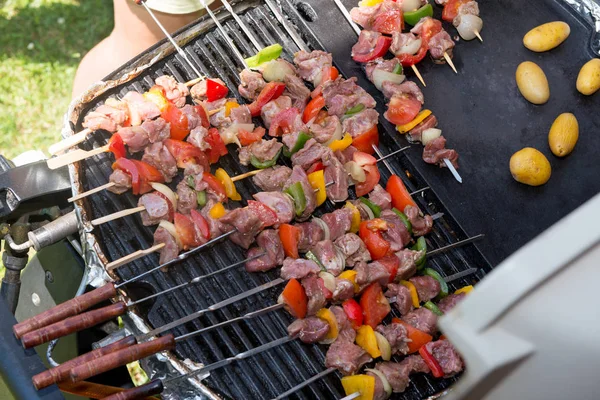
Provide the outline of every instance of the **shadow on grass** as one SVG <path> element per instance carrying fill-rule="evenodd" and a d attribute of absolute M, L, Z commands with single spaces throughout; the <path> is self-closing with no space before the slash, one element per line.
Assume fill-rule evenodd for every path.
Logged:
<path fill-rule="evenodd" d="M 42 4 L 38 7 L 32 6 L 30 1 L 17 1 L 16 13 L 10 18 L 7 17 L 4 2 L 0 1 L 2 8 L 0 12 L 0 60 L 13 57 L 32 62 L 57 62 L 69 65 L 77 65 L 85 53 L 110 33 L 113 25 L 113 10 L 112 1 L 104 0 L 81 0 L 80 4 L 68 4 L 46 1 L 35 2 Z"/>

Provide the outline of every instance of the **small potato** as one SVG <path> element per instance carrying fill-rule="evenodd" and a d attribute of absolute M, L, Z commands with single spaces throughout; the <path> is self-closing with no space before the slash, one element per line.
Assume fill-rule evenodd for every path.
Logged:
<path fill-rule="evenodd" d="M 558 116 L 552 125 L 548 137 L 549 145 L 552 153 L 558 157 L 564 157 L 572 152 L 578 140 L 579 134 L 579 128 L 577 119 L 572 113 L 563 113 Z"/>
<path fill-rule="evenodd" d="M 536 52 L 542 52 L 550 50 L 561 44 L 570 35 L 570 28 L 567 23 L 560 21 L 555 21 L 540 25 L 532 29 L 524 36 L 523 41 L 524 46 L 530 50 Z"/>
<path fill-rule="evenodd" d="M 594 93 L 600 89 L 600 58 L 594 58 L 583 65 L 579 73 L 576 84 L 576 87 L 579 92 L 585 95 L 590 95 Z"/>
<path fill-rule="evenodd" d="M 510 170 L 513 177 L 518 182 L 532 186 L 539 186 L 545 184 L 549 179 L 551 175 L 551 167 L 547 158 L 539 151 L 533 148 L 527 147 L 513 154 L 510 160 Z"/>
<path fill-rule="evenodd" d="M 529 61 L 521 62 L 516 71 L 516 80 L 518 88 L 525 99 L 534 104 L 543 104 L 548 101 L 550 94 L 549 85 L 546 76 L 541 68 L 536 64 Z"/>

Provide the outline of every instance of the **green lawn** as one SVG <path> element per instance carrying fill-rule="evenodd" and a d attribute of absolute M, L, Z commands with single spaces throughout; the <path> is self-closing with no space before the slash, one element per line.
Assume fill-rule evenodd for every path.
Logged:
<path fill-rule="evenodd" d="M 29 149 L 40 149 L 46 151 L 48 146 L 59 138 L 62 118 L 70 102 L 72 83 L 76 69 L 83 55 L 112 30 L 112 0 L 0 0 L 0 153 L 9 158 Z"/>

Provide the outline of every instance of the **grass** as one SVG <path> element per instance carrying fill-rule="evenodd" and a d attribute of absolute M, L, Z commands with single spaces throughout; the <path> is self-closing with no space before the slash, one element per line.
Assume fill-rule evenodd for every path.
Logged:
<path fill-rule="evenodd" d="M 0 78 L 0 154 L 10 158 L 27 150 L 36 149 L 44 150 L 59 138 L 62 119 L 71 99 L 72 84 L 77 67 L 84 54 L 111 32 L 113 21 L 111 0 L 0 0 Z"/>

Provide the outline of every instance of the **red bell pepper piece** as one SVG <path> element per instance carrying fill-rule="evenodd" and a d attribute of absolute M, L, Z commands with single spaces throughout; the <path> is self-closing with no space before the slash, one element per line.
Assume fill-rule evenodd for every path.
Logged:
<path fill-rule="evenodd" d="M 364 316 L 364 323 L 374 328 L 381 323 L 391 310 L 388 300 L 383 294 L 381 286 L 375 282 L 368 286 L 364 291 L 360 299 L 360 304 L 363 310 Z"/>
<path fill-rule="evenodd" d="M 373 144 L 378 147 L 379 141 L 378 127 L 376 123 L 375 125 L 365 132 L 357 136 L 353 139 L 352 145 L 360 151 L 369 154 L 374 154 Z"/>
<path fill-rule="evenodd" d="M 375 46 L 371 52 L 367 54 L 362 54 L 352 55 L 353 60 L 360 63 L 366 63 L 375 59 L 381 57 L 387 53 L 392 41 L 392 37 L 382 36 L 378 38 Z"/>
<path fill-rule="evenodd" d="M 221 156 L 227 155 L 228 153 L 227 149 L 220 135 L 218 130 L 215 128 L 208 129 L 208 133 L 205 139 L 208 144 L 210 145 L 210 149 L 208 151 L 208 158 L 211 165 L 217 162 Z"/>
<path fill-rule="evenodd" d="M 220 202 L 226 202 L 227 198 L 226 191 L 224 185 L 213 175 L 208 172 L 203 172 L 203 181 L 207 183 L 208 187 L 218 196 Z"/>
<path fill-rule="evenodd" d="M 127 153 L 125 147 L 124 143 L 121 137 L 118 133 L 114 133 L 109 140 L 109 151 L 113 153 L 115 157 L 115 159 L 118 159 L 126 156 Z"/>
<path fill-rule="evenodd" d="M 287 224 L 281 224 L 279 228 L 279 236 L 283 246 L 284 252 L 287 257 L 295 258 L 299 258 L 298 247 L 301 235 L 301 230 L 293 225 Z"/>
<path fill-rule="evenodd" d="M 409 354 L 417 352 L 421 347 L 433 340 L 432 336 L 424 332 L 413 327 L 413 326 L 398 318 L 392 318 L 392 322 L 400 324 L 404 326 L 407 331 L 407 337 L 411 340 L 408 344 L 408 352 Z"/>
<path fill-rule="evenodd" d="M 402 181 L 401 178 L 396 175 L 392 175 L 388 180 L 386 187 L 386 191 L 391 195 L 392 199 L 392 203 L 393 207 L 402 212 L 409 205 L 415 207 L 417 207 L 409 192 Z"/>
<path fill-rule="evenodd" d="M 317 97 L 316 97 L 309 102 L 306 107 L 303 113 L 302 121 L 306 124 L 307 123 L 314 118 L 316 118 L 319 113 L 319 111 L 325 107 L 325 101 L 322 95 Z"/>
<path fill-rule="evenodd" d="M 206 108 L 203 104 L 199 104 L 199 105 L 194 106 L 194 108 L 200 119 L 200 123 L 203 127 L 208 129 L 210 126 L 209 116 L 208 112 Z"/>
<path fill-rule="evenodd" d="M 359 235 L 365 244 L 373 260 L 377 260 L 388 255 L 390 248 L 390 243 L 383 238 L 379 228 L 377 226 L 373 226 L 373 222 L 381 221 L 384 223 L 386 222 L 377 218 L 373 220 L 361 222 L 359 229 Z"/>
<path fill-rule="evenodd" d="M 188 119 L 186 115 L 178 108 L 173 104 L 169 103 L 165 109 L 161 114 L 161 117 L 167 121 L 170 125 L 170 135 L 171 139 L 182 140 L 189 134 L 190 130 L 188 126 Z"/>
<path fill-rule="evenodd" d="M 432 354 L 427 350 L 426 345 L 424 345 L 419 348 L 419 353 L 427 365 L 430 369 L 434 377 L 439 378 L 444 377 L 444 372 L 442 368 L 438 362 Z"/>
<path fill-rule="evenodd" d="M 355 299 L 348 299 L 342 303 L 343 309 L 351 323 L 354 329 L 358 329 L 363 323 L 363 311 L 361 307 Z"/>
<path fill-rule="evenodd" d="M 262 139 L 266 132 L 265 128 L 261 127 L 256 127 L 253 132 L 248 132 L 242 129 L 238 129 L 238 138 L 242 146 L 247 146 Z"/>
<path fill-rule="evenodd" d="M 176 159 L 178 167 L 184 169 L 189 164 L 195 163 L 201 166 L 206 170 L 210 170 L 210 167 L 208 159 L 205 153 L 201 150 L 190 143 L 179 140 L 167 139 L 163 142 L 173 157 Z"/>
<path fill-rule="evenodd" d="M 311 166 L 306 172 L 307 175 L 309 175 L 314 172 L 322 170 L 326 169 L 325 168 L 324 164 L 320 161 L 318 161 L 311 165 Z"/>
<path fill-rule="evenodd" d="M 305 317 L 307 313 L 307 306 L 308 300 L 303 287 L 296 279 L 290 279 L 286 285 L 280 297 L 278 302 L 284 304 L 286 309 L 293 317 L 301 319 Z"/>
<path fill-rule="evenodd" d="M 269 82 L 262 90 L 254 102 L 248 105 L 248 107 L 253 117 L 256 117 L 260 115 L 262 107 L 270 101 L 277 99 L 283 92 L 285 89 L 285 84 L 280 82 Z"/>
<path fill-rule="evenodd" d="M 261 202 L 253 200 L 248 200 L 248 208 L 252 210 L 256 215 L 258 215 L 264 227 L 269 227 L 273 225 L 278 222 L 278 217 L 276 213 L 273 209 Z"/>
<path fill-rule="evenodd" d="M 216 81 L 211 79 L 207 79 L 207 89 L 206 94 L 208 102 L 212 102 L 224 98 L 228 93 L 228 89 L 226 86 L 222 85 Z"/>
<path fill-rule="evenodd" d="M 385 118 L 394 125 L 404 125 L 414 120 L 421 110 L 421 102 L 414 97 L 406 95 L 401 96 L 395 96 L 391 98 L 388 105 L 388 109 L 384 115 Z"/>
<path fill-rule="evenodd" d="M 366 179 L 364 182 L 360 182 L 356 183 L 355 187 L 356 195 L 360 197 L 365 195 L 372 191 L 373 189 L 378 183 L 380 179 L 380 173 L 376 165 L 367 165 L 362 167 L 366 175 Z"/>
<path fill-rule="evenodd" d="M 132 191 L 134 195 L 140 195 L 140 177 L 138 169 L 136 165 L 133 161 L 126 158 L 118 158 L 112 165 L 113 170 L 119 169 L 126 173 L 130 176 L 132 185 Z"/>
<path fill-rule="evenodd" d="M 196 209 L 192 209 L 190 213 L 193 222 L 196 228 L 204 239 L 210 239 L 210 229 L 208 223 L 204 217 Z"/>

